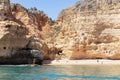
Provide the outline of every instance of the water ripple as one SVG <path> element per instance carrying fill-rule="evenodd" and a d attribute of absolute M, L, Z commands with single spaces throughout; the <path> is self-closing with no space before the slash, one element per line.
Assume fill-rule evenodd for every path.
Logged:
<path fill-rule="evenodd" d="M 96 79 L 107 80 L 105 79 L 114 80 L 120 80 L 120 77 L 114 76 L 74 76 L 66 75 L 52 74 L 41 74 L 40 78 L 41 77 L 45 77 L 54 78 L 72 78 L 70 79 L 74 78 L 72 79 L 76 78 L 79 79 L 77 78 L 82 79 L 94 79 L 98 80 Z"/>

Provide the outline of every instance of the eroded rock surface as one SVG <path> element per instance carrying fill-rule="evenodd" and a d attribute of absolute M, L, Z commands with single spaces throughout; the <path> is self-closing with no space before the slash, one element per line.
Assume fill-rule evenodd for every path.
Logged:
<path fill-rule="evenodd" d="M 55 29 L 59 30 L 58 31 L 58 35 L 56 37 L 55 44 L 57 48 L 61 48 L 62 50 L 63 58 L 74 59 L 92 59 L 101 58 L 116 59 L 120 59 L 120 49 L 119 51 L 120 45 L 120 20 L 119 22 L 120 16 L 120 0 L 85 0 L 77 2 L 74 6 L 72 6 L 66 9 L 61 12 L 55 25 Z"/>
<path fill-rule="evenodd" d="M 72 59 L 96 59 L 100 58 L 105 59 L 120 59 L 120 49 L 119 51 L 120 45 L 120 20 L 119 22 L 120 16 L 120 0 L 86 0 L 77 2 L 76 4 L 64 10 L 59 14 L 58 19 L 58 20 L 54 22 L 49 17 L 48 19 L 47 15 L 42 12 L 35 9 L 27 9 L 22 6 L 19 4 L 10 4 L 10 0 L 1 0 L 0 3 L 0 63 L 9 63 L 9 60 L 14 61 L 19 62 L 20 59 L 22 64 L 22 62 L 30 63 L 34 62 L 39 63 L 42 53 L 42 58 L 49 60 L 60 59 L 65 59 L 63 58 Z M 36 55 L 31 53 L 31 50 L 36 50 L 40 51 L 40 54 L 37 54 L 38 57 L 35 57 Z M 23 54 L 26 53 L 25 55 Z"/>
<path fill-rule="evenodd" d="M 41 52 L 42 52 L 38 57 L 42 59 L 43 59 L 43 57 L 41 58 L 41 55 L 43 56 L 45 52 L 50 50 L 49 49 L 49 48 L 45 51 L 43 50 L 45 50 L 43 46 L 46 45 L 45 41 L 43 41 L 47 38 L 43 39 L 44 36 L 41 33 L 45 30 L 42 30 L 43 27 L 50 24 L 51 22 L 51 20 L 42 12 L 35 10 L 26 9 L 19 4 L 10 4 L 10 1 L 8 0 L 0 0 L 0 61 L 1 65 L 3 63 L 7 64 L 11 63 L 16 64 L 20 62 L 22 64 L 23 62 L 28 63 L 32 63 L 28 61 L 34 60 L 33 59 L 35 54 L 34 55 L 27 49 L 33 50 L 37 50 Z M 32 57 L 24 55 L 19 51 L 23 50 L 24 49 L 26 54 L 32 55 Z M 37 59 L 36 63 L 40 63 L 38 62 L 41 61 L 41 60 L 35 57 Z M 14 57 L 15 54 L 16 57 Z M 25 57 L 20 57 L 23 56 Z M 21 61 L 24 60 L 26 61 Z M 12 55 L 13 53 L 14 55 Z"/>

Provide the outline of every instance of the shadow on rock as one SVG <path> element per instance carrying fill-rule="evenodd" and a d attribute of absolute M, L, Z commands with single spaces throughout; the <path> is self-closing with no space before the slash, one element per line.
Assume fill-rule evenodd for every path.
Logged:
<path fill-rule="evenodd" d="M 28 64 L 33 64 L 42 65 L 43 58 L 42 55 L 43 55 L 42 51 L 36 50 L 18 50 L 13 52 L 8 56 L 4 57 L 0 57 L 0 64 L 3 65 L 15 65 Z"/>

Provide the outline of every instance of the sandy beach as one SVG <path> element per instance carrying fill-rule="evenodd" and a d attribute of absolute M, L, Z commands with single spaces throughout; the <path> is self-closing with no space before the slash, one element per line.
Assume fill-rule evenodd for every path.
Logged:
<path fill-rule="evenodd" d="M 95 59 L 93 60 L 55 60 L 51 61 L 49 60 L 45 60 L 43 61 L 43 65 L 120 65 L 120 60 L 113 60 L 99 59 Z"/>

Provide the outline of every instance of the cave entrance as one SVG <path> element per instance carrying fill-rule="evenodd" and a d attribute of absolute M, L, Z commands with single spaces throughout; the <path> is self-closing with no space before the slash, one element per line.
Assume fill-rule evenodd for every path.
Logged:
<path fill-rule="evenodd" d="M 59 55 L 62 55 L 62 50 L 60 50 L 56 53 Z"/>
<path fill-rule="evenodd" d="M 3 47 L 4 50 L 6 50 L 6 47 Z"/>

